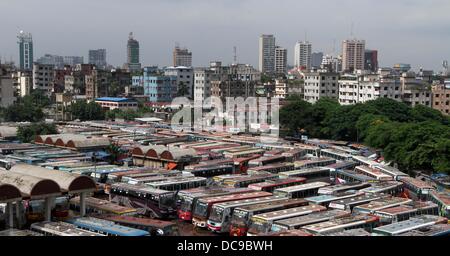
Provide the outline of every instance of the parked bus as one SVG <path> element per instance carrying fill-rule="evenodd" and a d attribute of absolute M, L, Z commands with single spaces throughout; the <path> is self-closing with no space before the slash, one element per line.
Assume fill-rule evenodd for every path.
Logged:
<path fill-rule="evenodd" d="M 266 236 L 286 236 L 290 237 L 301 236 L 313 236 L 312 234 L 302 230 L 293 229 L 295 230 L 284 230 L 280 232 L 272 233 L 270 233 Z"/>
<path fill-rule="evenodd" d="M 373 167 L 377 165 L 379 165 L 379 163 L 364 156 L 352 156 L 353 160 L 359 164 L 360 165 L 366 166 Z"/>
<path fill-rule="evenodd" d="M 273 156 L 265 156 L 255 159 L 249 161 L 249 168 L 261 166 L 263 166 L 276 163 L 284 162 L 286 158 L 285 156 L 280 155 L 277 155 Z"/>
<path fill-rule="evenodd" d="M 434 190 L 434 188 L 426 182 L 410 177 L 400 177 L 399 180 L 400 181 L 404 183 L 404 188 L 410 198 L 414 199 L 423 200 L 427 199 L 432 191 Z"/>
<path fill-rule="evenodd" d="M 371 186 L 371 184 L 370 183 L 362 182 L 349 182 L 351 183 L 340 184 L 329 186 L 323 187 L 318 190 L 318 194 L 321 195 L 332 195 L 341 193 L 350 190 L 358 190 L 366 188 Z"/>
<path fill-rule="evenodd" d="M 393 177 L 384 173 L 379 170 L 366 166 L 356 166 L 354 169 L 355 172 L 361 174 L 366 175 L 380 181 L 388 181 L 393 180 Z"/>
<path fill-rule="evenodd" d="M 357 214 L 330 220 L 329 221 L 303 226 L 302 229 L 314 234 L 320 234 L 322 235 L 330 233 L 352 229 L 362 228 L 370 233 L 379 223 L 379 217 L 363 214 Z"/>
<path fill-rule="evenodd" d="M 403 205 L 412 202 L 412 200 L 407 198 L 395 197 L 384 197 L 386 198 L 381 198 L 362 205 L 355 206 L 353 209 L 353 212 L 356 213 L 372 214 L 376 211 L 401 205 Z"/>
<path fill-rule="evenodd" d="M 228 195 L 212 197 L 208 197 L 199 199 L 194 206 L 192 222 L 193 222 L 194 226 L 206 228 L 207 224 L 206 223 L 211 211 L 212 206 L 217 203 L 230 202 L 228 201 L 242 200 L 254 198 L 271 196 L 273 194 L 266 192 L 251 192 L 249 193 L 245 193 Z"/>
<path fill-rule="evenodd" d="M 201 187 L 202 186 L 206 186 L 206 183 L 207 179 L 203 177 L 189 177 L 191 178 L 170 179 L 162 181 L 158 181 L 146 183 L 145 184 L 150 187 L 156 189 L 158 189 L 170 191 L 176 191 L 185 189 Z"/>
<path fill-rule="evenodd" d="M 261 191 L 272 192 L 276 189 L 281 188 L 298 185 L 304 184 L 307 180 L 304 178 L 290 178 L 286 179 L 281 179 L 271 180 L 259 183 L 252 184 L 247 187 L 257 191 Z"/>
<path fill-rule="evenodd" d="M 321 157 L 323 158 L 319 158 L 307 160 L 303 160 L 294 162 L 295 168 L 298 169 L 305 169 L 319 167 L 323 167 L 329 165 L 335 164 L 336 162 L 336 160 L 331 158 L 325 157 Z"/>
<path fill-rule="evenodd" d="M 238 174 L 224 174 L 226 175 L 221 175 L 215 176 L 212 178 L 214 182 L 218 184 L 223 185 L 226 180 L 233 179 L 237 178 L 246 177 L 246 175 Z"/>
<path fill-rule="evenodd" d="M 149 236 L 149 232 L 142 230 L 136 229 L 115 224 L 113 221 L 111 221 L 90 217 L 83 217 L 79 218 L 75 218 L 67 221 L 81 229 L 89 231 L 108 236 Z"/>
<path fill-rule="evenodd" d="M 128 180 L 134 177 L 138 177 L 163 176 L 172 176 L 176 175 L 180 173 L 179 171 L 173 171 L 148 169 L 142 168 L 143 169 L 138 168 L 140 169 L 134 169 L 127 171 L 120 172 L 114 173 L 109 174 L 107 178 L 106 183 L 111 184 L 119 182 L 128 182 Z"/>
<path fill-rule="evenodd" d="M 390 166 L 382 165 L 374 165 L 373 168 L 377 169 L 384 173 L 393 177 L 393 179 L 398 181 L 400 177 L 409 177 L 409 175 L 400 171 L 396 168 Z"/>
<path fill-rule="evenodd" d="M 228 179 L 223 182 L 226 186 L 234 187 L 238 188 L 239 187 L 247 187 L 251 184 L 262 182 L 268 180 L 273 180 L 278 178 L 278 176 L 274 174 L 266 173 L 268 174 L 262 174 L 254 175 L 250 176 L 250 175 L 240 177 L 232 179 Z"/>
<path fill-rule="evenodd" d="M 252 205 L 260 203 L 270 203 L 286 199 L 284 197 L 274 196 L 270 196 L 268 197 L 262 197 L 250 199 L 233 201 L 215 204 L 212 207 L 211 212 L 209 218 L 207 222 L 208 229 L 214 232 L 223 233 L 229 232 L 230 230 L 231 219 L 235 208 L 244 206 L 248 205 Z"/>
<path fill-rule="evenodd" d="M 371 202 L 371 201 L 386 197 L 386 195 L 382 194 L 365 194 L 363 195 L 349 198 L 330 202 L 329 207 L 333 209 L 348 210 L 352 211 L 355 206 L 362 205 Z"/>
<path fill-rule="evenodd" d="M 376 194 L 380 193 L 387 194 L 394 196 L 396 196 L 400 195 L 403 191 L 404 190 L 404 186 L 402 182 L 394 181 L 385 181 L 381 182 L 372 182 L 370 187 L 365 188 L 360 190 L 362 192 L 369 194 Z"/>
<path fill-rule="evenodd" d="M 322 149 L 320 152 L 320 156 L 322 157 L 326 157 L 335 159 L 341 161 L 348 161 L 352 160 L 352 155 L 340 150 L 329 148 L 327 149 Z"/>
<path fill-rule="evenodd" d="M 310 182 L 320 181 L 329 182 L 330 180 L 330 169 L 325 167 L 319 167 L 317 168 L 312 168 L 297 170 L 295 170 L 284 172 L 279 173 L 279 177 L 282 178 L 287 178 L 300 177 L 305 178 Z"/>
<path fill-rule="evenodd" d="M 234 163 L 233 159 L 229 158 L 221 158 L 223 159 L 218 159 L 206 161 L 203 161 L 197 164 L 192 165 L 188 165 L 184 167 L 184 170 L 188 171 L 191 170 L 201 169 L 209 167 L 222 166 L 233 166 L 234 164 Z"/>
<path fill-rule="evenodd" d="M 442 192 L 432 191 L 430 194 L 429 200 L 430 200 L 438 205 L 439 209 L 439 215 L 445 217 L 450 218 L 450 196 L 448 193 Z"/>
<path fill-rule="evenodd" d="M 437 224 L 447 224 L 447 218 L 442 217 L 438 216 L 428 215 L 420 215 L 422 216 L 417 216 L 404 221 L 394 223 L 375 228 L 373 231 L 373 235 L 392 236 L 399 235 L 406 232 L 430 226 Z"/>
<path fill-rule="evenodd" d="M 209 166 L 201 167 L 190 170 L 185 170 L 185 171 L 190 173 L 197 177 L 203 177 L 207 178 L 217 176 L 217 175 L 232 174 L 234 171 L 234 167 L 231 165 L 221 165 L 217 166 Z"/>
<path fill-rule="evenodd" d="M 305 198 L 305 200 L 309 201 L 311 203 L 328 207 L 330 203 L 334 201 L 343 200 L 348 198 L 352 198 L 363 195 L 364 193 L 356 191 L 346 191 L 337 194 L 331 195 L 321 195 L 310 197 Z"/>
<path fill-rule="evenodd" d="M 371 214 L 380 217 L 380 222 L 383 224 L 389 224 L 406 220 L 410 219 L 412 217 L 420 215 L 437 215 L 438 211 L 438 206 L 431 202 L 414 202 L 406 204 L 375 211 Z"/>
<path fill-rule="evenodd" d="M 130 207 L 137 209 L 139 214 L 147 215 L 151 217 L 166 218 L 176 215 L 176 200 L 174 192 L 151 188 L 143 186 L 140 186 L 123 183 L 119 183 L 111 185 L 111 201 Z"/>
<path fill-rule="evenodd" d="M 121 206 L 112 202 L 92 197 L 85 198 L 86 210 L 86 214 L 109 214 L 124 215 L 128 215 L 132 216 L 137 214 L 137 210 L 133 208 Z M 69 204 L 71 209 L 80 212 L 80 197 L 75 197 L 70 200 Z"/>
<path fill-rule="evenodd" d="M 63 222 L 55 222 L 45 221 L 43 222 L 38 222 L 31 224 L 30 229 L 31 231 L 39 233 L 45 236 L 102 236 L 104 235 L 84 230 L 78 228 L 75 225 Z"/>
<path fill-rule="evenodd" d="M 418 229 L 399 234 L 399 236 L 419 236 L 423 237 L 428 236 L 449 236 L 450 234 L 450 225 L 446 224 L 435 224 L 435 225 L 423 227 Z"/>
<path fill-rule="evenodd" d="M 277 173 L 289 171 L 294 170 L 294 164 L 292 163 L 277 163 L 279 164 L 274 164 L 262 166 L 253 167 L 248 169 L 246 174 L 255 175 L 261 172 L 267 172 L 277 174 Z"/>
<path fill-rule="evenodd" d="M 318 190 L 322 187 L 328 186 L 329 184 L 330 183 L 322 182 L 313 182 L 311 183 L 307 183 L 305 184 L 288 187 L 278 189 L 274 190 L 274 195 L 284 196 L 290 198 L 303 198 L 317 195 Z"/>
<path fill-rule="evenodd" d="M 129 216 L 105 215 L 101 215 L 96 217 L 103 219 L 108 220 L 121 225 L 147 231 L 149 232 L 151 236 L 178 236 L 179 232 L 177 224 L 169 221 L 158 220 L 154 219 L 133 217 Z"/>
<path fill-rule="evenodd" d="M 359 228 L 355 229 L 352 229 L 340 231 L 328 233 L 325 235 L 323 236 L 331 236 L 348 237 L 353 237 L 364 236 L 371 236 L 371 233 L 367 232 L 364 228 Z"/>
<path fill-rule="evenodd" d="M 271 232 L 281 232 L 279 231 L 298 229 L 304 226 L 308 225 L 327 221 L 343 217 L 349 216 L 351 213 L 347 211 L 337 210 L 328 210 L 330 211 L 317 212 L 302 216 L 275 221 L 272 226 Z"/>
<path fill-rule="evenodd" d="M 206 197 L 219 196 L 235 194 L 244 193 L 254 192 L 254 189 L 243 188 L 219 187 L 214 187 L 216 188 L 206 189 L 206 188 L 200 191 L 180 191 L 177 196 L 180 202 L 178 210 L 178 218 L 187 221 L 192 221 L 192 214 L 194 206 L 197 202 L 198 199 Z"/>
<path fill-rule="evenodd" d="M 250 219 L 255 215 L 275 211 L 286 209 L 309 205 L 307 201 L 303 199 L 296 198 L 294 199 L 285 199 L 278 201 L 267 203 L 261 203 L 253 205 L 249 205 L 235 208 L 231 219 L 230 232 L 230 236 L 245 236 L 247 232 L 248 228 L 250 224 Z"/>
<path fill-rule="evenodd" d="M 0 231 L 0 237 L 3 236 L 24 237 L 22 236 L 44 236 L 42 235 L 44 234 L 29 230 L 10 229 L 8 229 L 6 230 Z"/>
<path fill-rule="evenodd" d="M 357 165 L 357 163 L 353 161 L 343 161 L 341 162 L 337 162 L 337 163 L 326 166 L 326 167 L 330 169 L 330 178 L 334 181 L 335 176 L 335 172 L 338 170 L 353 170 Z"/>
<path fill-rule="evenodd" d="M 278 220 L 286 219 L 309 214 L 316 212 L 323 211 L 327 208 L 322 206 L 316 205 L 308 205 L 306 206 L 292 208 L 255 215 L 250 219 L 250 223 L 248 231 L 246 236 L 264 235 L 268 234 L 270 231 L 274 222 Z"/>
<path fill-rule="evenodd" d="M 343 170 L 341 169 L 336 171 L 334 174 L 334 181 L 337 182 L 341 183 L 348 182 L 371 182 L 376 181 L 376 178 L 371 177 L 363 174 L 358 173 L 352 170 Z"/>

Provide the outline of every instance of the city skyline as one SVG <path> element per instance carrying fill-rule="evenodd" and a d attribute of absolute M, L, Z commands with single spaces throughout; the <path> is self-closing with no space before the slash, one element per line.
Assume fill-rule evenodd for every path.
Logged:
<path fill-rule="evenodd" d="M 334 53 L 341 54 L 341 41 L 351 38 L 353 22 L 353 37 L 365 40 L 367 49 L 375 49 L 379 51 L 380 67 L 391 66 L 396 63 L 410 63 L 414 69 L 422 67 L 439 71 L 443 60 L 450 59 L 450 52 L 447 46 L 450 40 L 449 31 L 450 18 L 445 16 L 445 12 L 450 6 L 449 1 L 437 0 L 424 2 L 416 1 L 356 1 L 346 0 L 337 2 L 321 0 L 313 3 L 288 0 L 276 2 L 251 0 L 237 1 L 217 1 L 213 3 L 204 0 L 166 1 L 155 0 L 150 2 L 138 0 L 129 5 L 116 8 L 120 1 L 99 1 L 82 4 L 68 3 L 64 9 L 59 8 L 55 0 L 45 0 L 38 3 L 31 1 L 14 1 L 8 0 L 0 2 L 0 24 L 10 24 L 2 28 L 2 40 L 0 40 L 0 54 L 3 61 L 12 58 L 18 64 L 17 35 L 20 30 L 31 33 L 33 37 L 35 60 L 47 53 L 68 56 L 84 56 L 87 60 L 89 49 L 105 48 L 108 53 L 108 63 L 121 67 L 126 61 L 126 44 L 128 32 L 133 31 L 141 44 L 141 61 L 143 66 L 170 66 L 172 61 L 172 50 L 176 41 L 193 52 L 193 66 L 207 66 L 210 61 L 219 60 L 225 63 L 233 63 L 233 47 L 237 46 L 238 62 L 258 66 L 258 39 L 261 34 L 272 34 L 277 38 L 277 45 L 288 49 L 288 64 L 293 66 L 294 43 L 303 39 L 306 31 L 314 52 Z M 263 18 L 272 12 L 275 7 L 284 12 L 275 21 Z M 29 12 L 40 13 L 39 21 L 16 17 L 35 17 Z M 98 8 L 108 10 L 107 15 L 97 12 Z M 299 13 L 307 5 L 308 11 Z M 24 2 L 29 7 L 23 10 Z M 217 8 L 221 9 L 221 13 L 216 13 Z M 166 18 L 170 14 L 174 15 L 170 19 Z M 373 15 L 380 12 L 384 15 Z M 83 16 L 76 15 L 83 12 Z"/>

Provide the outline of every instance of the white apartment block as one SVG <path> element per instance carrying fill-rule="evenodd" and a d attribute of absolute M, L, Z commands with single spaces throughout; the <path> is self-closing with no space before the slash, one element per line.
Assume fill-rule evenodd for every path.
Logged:
<path fill-rule="evenodd" d="M 175 76 L 177 79 L 177 92 L 184 86 L 187 91 L 187 94 L 183 95 L 192 99 L 193 98 L 193 94 L 194 72 L 193 68 L 189 67 L 182 66 L 178 66 L 176 67 L 167 67 L 164 71 L 164 75 L 167 76 Z"/>
<path fill-rule="evenodd" d="M 311 43 L 307 41 L 302 41 L 304 42 L 297 42 L 295 46 L 294 61 L 294 66 L 298 68 L 299 67 L 304 67 L 308 69 L 308 70 L 311 69 L 312 63 L 312 45 Z"/>
<path fill-rule="evenodd" d="M 432 103 L 431 85 L 427 84 L 427 82 L 423 80 L 416 78 L 415 73 L 404 73 L 400 78 L 400 82 L 402 94 L 402 101 L 409 105 L 413 107 L 420 104 L 425 106 L 432 107 L 431 101 Z"/>
<path fill-rule="evenodd" d="M 51 95 L 53 91 L 54 71 L 54 66 L 52 65 L 34 63 L 33 66 L 33 89 L 35 89 L 42 90 L 47 96 Z"/>
<path fill-rule="evenodd" d="M 275 49 L 275 73 L 280 74 L 285 74 L 287 71 L 287 49 L 277 46 Z"/>
<path fill-rule="evenodd" d="M 14 74 L 14 77 L 16 81 L 16 88 L 15 88 L 19 96 L 22 97 L 29 95 L 30 95 L 33 84 L 32 74 L 31 71 L 19 71 Z"/>
<path fill-rule="evenodd" d="M 274 96 L 275 98 L 284 99 L 287 97 L 288 93 L 288 86 L 286 82 L 276 79 L 275 82 L 275 92 Z"/>
<path fill-rule="evenodd" d="M 308 102 L 313 103 L 317 102 L 320 98 L 325 97 L 333 98 L 338 100 L 338 95 L 339 85 L 338 87 L 339 73 L 323 72 L 313 72 L 311 73 L 305 73 L 304 96 L 304 100 Z"/>
<path fill-rule="evenodd" d="M 345 71 L 349 71 L 364 70 L 365 58 L 365 40 L 360 40 L 353 39 L 351 40 L 344 40 L 342 44 L 342 69 Z"/>
<path fill-rule="evenodd" d="M 211 80 L 213 80 L 214 71 L 207 69 L 204 68 L 194 69 L 194 100 L 197 101 L 203 101 L 209 97 L 211 96 Z"/>
<path fill-rule="evenodd" d="M 259 41 L 259 71 L 263 73 L 270 73 L 275 71 L 275 37 L 272 35 L 261 35 Z"/>

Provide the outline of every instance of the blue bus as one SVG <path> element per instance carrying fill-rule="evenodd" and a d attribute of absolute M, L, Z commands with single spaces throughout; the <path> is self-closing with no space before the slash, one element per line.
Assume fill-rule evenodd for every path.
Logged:
<path fill-rule="evenodd" d="M 81 229 L 86 230 L 108 236 L 150 236 L 149 232 L 143 230 L 131 228 L 116 224 L 114 222 L 106 220 L 90 217 L 83 217 L 79 218 L 76 218 L 66 221 L 76 226 Z"/>

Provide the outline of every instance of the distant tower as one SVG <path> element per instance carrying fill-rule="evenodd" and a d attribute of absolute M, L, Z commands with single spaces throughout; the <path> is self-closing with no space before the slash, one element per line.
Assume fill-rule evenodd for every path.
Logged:
<path fill-rule="evenodd" d="M 237 48 L 235 45 L 233 48 L 233 55 L 234 53 L 233 58 L 233 64 L 237 64 Z"/>
<path fill-rule="evenodd" d="M 177 67 L 178 66 L 192 67 L 192 52 L 185 48 L 183 49 L 182 50 L 177 42 L 173 51 L 173 66 Z"/>
<path fill-rule="evenodd" d="M 259 39 L 259 71 L 265 73 L 273 73 L 275 70 L 275 47 L 276 49 L 275 41 L 275 37 L 272 35 L 261 35 Z"/>
<path fill-rule="evenodd" d="M 297 42 L 295 46 L 295 51 L 294 55 L 295 55 L 294 63 L 295 67 L 303 67 L 309 69 L 311 69 L 312 55 L 312 45 L 311 43 L 307 41 L 302 41 L 304 42 Z"/>
<path fill-rule="evenodd" d="M 19 66 L 21 70 L 32 70 L 33 66 L 33 46 L 32 35 L 29 33 L 25 33 L 22 31 L 20 31 L 18 37 L 17 35 L 19 47 Z"/>
<path fill-rule="evenodd" d="M 365 60 L 365 40 L 349 39 L 351 40 L 344 40 L 342 43 L 342 54 L 343 62 L 342 67 L 343 71 L 347 71 L 364 70 Z"/>
<path fill-rule="evenodd" d="M 139 50 L 140 50 L 139 46 L 139 42 L 133 38 L 133 32 L 130 32 L 128 41 L 127 46 L 127 65 L 129 70 L 132 71 L 138 71 L 141 69 L 140 56 Z"/>

